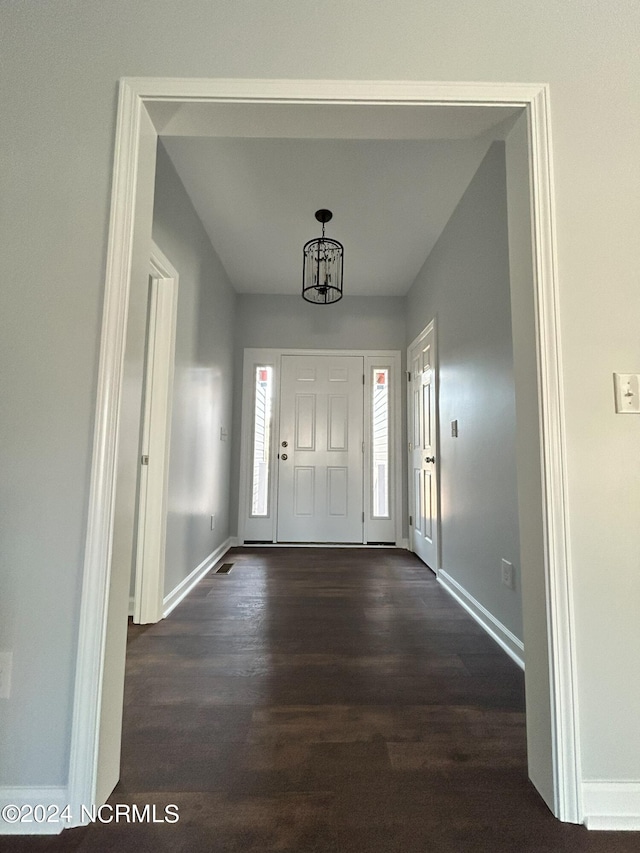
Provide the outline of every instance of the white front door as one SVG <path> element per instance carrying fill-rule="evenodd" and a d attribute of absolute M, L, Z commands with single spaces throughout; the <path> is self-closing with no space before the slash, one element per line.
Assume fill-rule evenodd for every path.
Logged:
<path fill-rule="evenodd" d="M 327 356 L 283 355 L 281 368 L 280 429 L 278 452 L 278 509 L 277 540 L 281 542 L 318 542 L 363 543 L 363 447 L 364 361 L 362 356 Z"/>
<path fill-rule="evenodd" d="M 436 402 L 436 356 L 434 324 L 432 322 L 408 349 L 409 386 L 408 405 L 410 480 L 410 511 L 412 518 L 410 529 L 412 549 L 434 572 L 438 572 L 438 503 L 436 445 L 437 415 Z"/>

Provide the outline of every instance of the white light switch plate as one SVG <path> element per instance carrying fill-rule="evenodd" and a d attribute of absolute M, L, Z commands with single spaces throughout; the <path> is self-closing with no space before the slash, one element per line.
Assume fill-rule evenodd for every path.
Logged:
<path fill-rule="evenodd" d="M 640 374 L 628 374 L 614 373 L 615 409 L 617 413 L 640 413 Z"/>

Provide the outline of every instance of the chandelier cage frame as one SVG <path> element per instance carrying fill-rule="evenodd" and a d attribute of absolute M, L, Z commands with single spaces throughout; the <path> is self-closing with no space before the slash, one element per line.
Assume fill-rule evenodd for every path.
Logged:
<path fill-rule="evenodd" d="M 334 303 L 343 298 L 343 283 L 344 247 L 339 241 L 325 236 L 325 225 L 333 216 L 331 210 L 321 209 L 315 212 L 316 219 L 322 223 L 322 236 L 308 241 L 303 248 L 303 269 L 302 298 L 311 303 L 324 305 Z"/>

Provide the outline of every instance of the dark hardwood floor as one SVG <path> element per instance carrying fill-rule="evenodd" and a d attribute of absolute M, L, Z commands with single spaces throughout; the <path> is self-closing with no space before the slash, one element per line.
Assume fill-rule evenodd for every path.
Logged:
<path fill-rule="evenodd" d="M 229 575 L 211 572 L 167 620 L 153 626 L 131 626 L 129 634 L 121 779 L 109 804 L 155 804 L 158 818 L 168 803 L 179 806 L 179 823 L 99 824 L 67 831 L 57 838 L 2 839 L 1 849 L 63 851 L 137 851 L 271 853 L 538 853 L 639 851 L 640 842 L 634 833 L 596 833 L 555 821 L 527 779 L 523 673 L 439 586 L 431 572 L 409 552 L 394 550 L 244 548 L 227 553 L 223 561 L 235 563 Z"/>

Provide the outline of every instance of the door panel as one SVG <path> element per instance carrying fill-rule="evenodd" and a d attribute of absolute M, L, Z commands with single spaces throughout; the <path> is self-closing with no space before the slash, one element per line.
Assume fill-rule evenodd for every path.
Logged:
<path fill-rule="evenodd" d="M 422 481 L 420 469 L 414 469 L 414 491 L 413 514 L 413 520 L 414 528 L 418 533 L 422 533 L 423 504 Z"/>
<path fill-rule="evenodd" d="M 330 516 L 341 517 L 346 517 L 348 510 L 348 469 L 345 467 L 328 467 L 327 475 L 328 512 Z"/>
<path fill-rule="evenodd" d="M 330 369 L 329 376 L 329 381 L 334 382 L 348 382 L 348 369 L 343 367 L 335 367 Z"/>
<path fill-rule="evenodd" d="M 314 513 L 315 477 L 315 469 L 312 467 L 295 466 L 294 469 L 294 496 L 293 500 L 294 508 L 294 515 L 297 517 L 313 517 Z"/>
<path fill-rule="evenodd" d="M 316 400 L 314 395 L 302 395 L 298 394 L 295 398 L 295 405 L 296 409 L 295 420 L 295 450 L 315 451 Z"/>
<path fill-rule="evenodd" d="M 421 522 L 423 526 L 422 531 L 423 536 L 429 540 L 433 540 L 433 518 L 432 493 L 432 475 L 428 470 L 421 473 L 422 478 L 423 492 L 423 498 L 421 510 Z"/>
<path fill-rule="evenodd" d="M 411 533 L 412 550 L 435 572 L 438 568 L 438 505 L 436 447 L 436 367 L 435 334 L 432 324 L 408 350 L 408 361 L 410 376 L 409 406 L 408 421 L 412 425 L 409 438 L 410 446 L 410 464 L 413 482 L 411 514 L 413 518 Z"/>
<path fill-rule="evenodd" d="M 328 449 L 332 451 L 348 451 L 348 398 L 345 396 L 329 396 L 329 426 L 328 430 L 329 436 Z"/>
<path fill-rule="evenodd" d="M 363 537 L 363 388 L 364 362 L 361 356 L 295 356 L 283 355 L 282 359 L 279 457 L 278 508 L 277 541 L 296 542 L 363 542 Z"/>
<path fill-rule="evenodd" d="M 421 409 L 420 409 L 423 425 L 423 429 L 422 444 L 423 448 L 428 448 L 433 446 L 434 442 L 432 434 L 431 411 L 431 383 L 422 385 Z"/>

